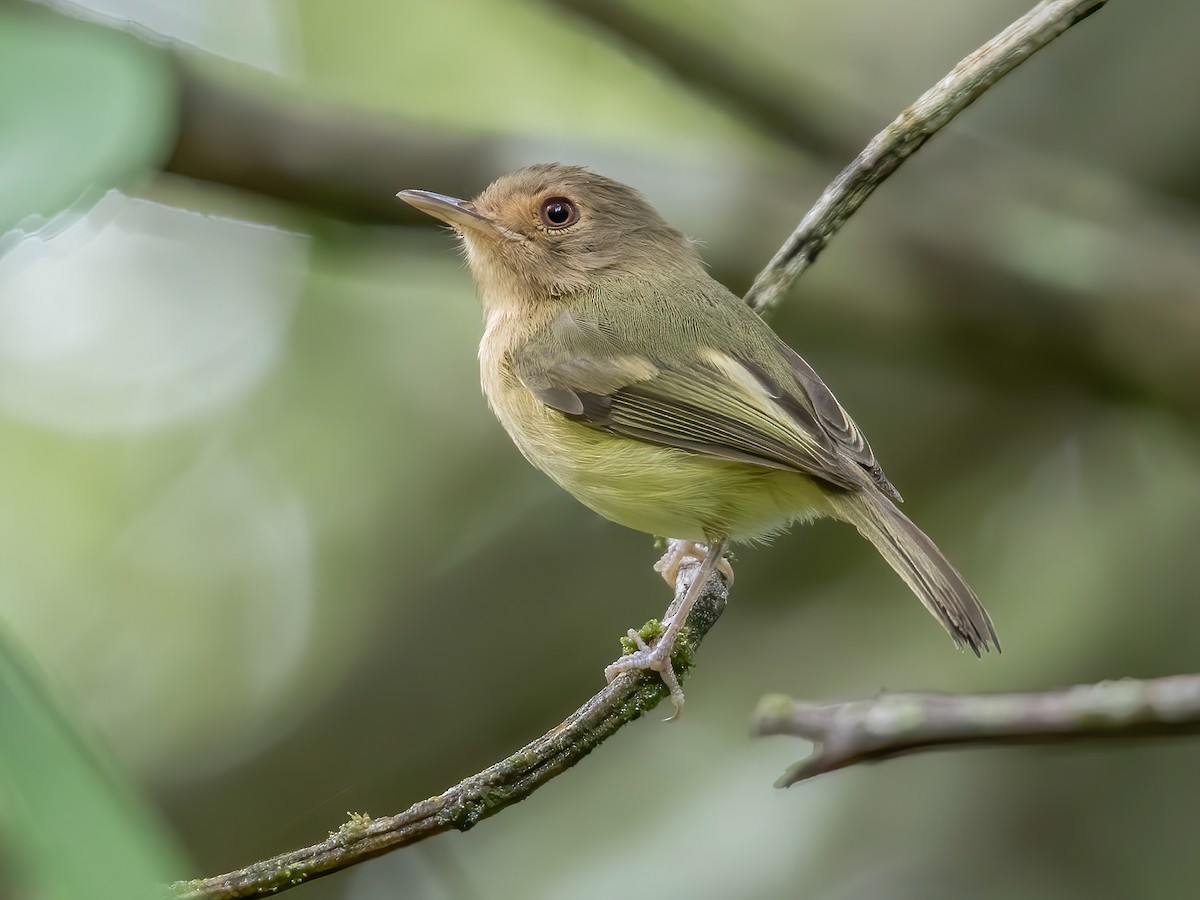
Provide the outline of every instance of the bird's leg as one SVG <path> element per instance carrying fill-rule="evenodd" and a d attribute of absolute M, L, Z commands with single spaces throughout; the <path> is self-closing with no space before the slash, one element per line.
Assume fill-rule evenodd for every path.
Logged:
<path fill-rule="evenodd" d="M 660 574 L 673 591 L 677 587 L 679 568 L 683 563 L 690 560 L 702 563 L 708 547 L 700 542 L 678 539 L 668 539 L 667 550 L 654 566 L 654 570 Z M 734 572 L 729 562 L 723 555 L 715 567 L 725 578 L 727 585 L 732 586 L 734 581 Z"/>
<path fill-rule="evenodd" d="M 636 632 L 631 631 L 630 635 L 639 649 L 620 658 L 605 669 L 605 676 L 609 682 L 624 672 L 640 670 L 651 670 L 657 672 L 668 687 L 675 710 L 671 720 L 679 716 L 685 699 L 673 666 L 671 658 L 676 639 L 692 607 L 699 598 L 712 574 L 724 563 L 724 554 L 728 546 L 727 539 L 709 545 L 682 601 L 664 623 L 664 631 L 652 648 L 644 643 Z M 698 554 L 693 551 L 691 555 L 694 559 Z M 681 559 L 673 563 L 677 568 Z M 692 549 L 700 545 L 691 544 Z"/>

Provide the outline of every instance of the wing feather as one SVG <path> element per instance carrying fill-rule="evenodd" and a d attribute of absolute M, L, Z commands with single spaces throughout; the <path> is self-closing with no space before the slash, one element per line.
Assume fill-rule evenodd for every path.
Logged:
<path fill-rule="evenodd" d="M 643 302 L 632 292 L 607 291 L 592 307 L 566 310 L 551 323 L 545 339 L 527 342 L 509 360 L 516 375 L 543 404 L 588 427 L 716 458 L 804 473 L 841 489 L 864 488 L 864 475 L 889 498 L 901 499 L 880 468 L 865 437 L 813 369 L 732 295 L 706 306 L 698 302 L 695 310 L 680 305 L 662 335 L 624 334 L 620 320 L 605 313 L 613 304 Z M 701 314 L 722 317 L 735 343 L 732 354 L 704 345 Z M 628 351 L 629 346 L 671 346 L 682 352 L 670 353 L 670 361 Z"/>
<path fill-rule="evenodd" d="M 734 382 L 715 369 L 702 364 L 681 372 L 656 363 L 654 375 L 600 395 L 570 384 L 572 374 L 580 381 L 611 381 L 601 359 L 584 362 L 577 357 L 569 364 L 552 368 L 540 367 L 536 373 L 517 368 L 518 375 L 540 402 L 589 427 L 721 459 L 801 472 L 847 490 L 859 487 L 861 483 L 850 474 L 831 441 L 820 431 L 809 431 L 761 389 L 749 393 L 746 384 Z M 580 379 L 581 369 L 591 370 L 592 377 Z"/>

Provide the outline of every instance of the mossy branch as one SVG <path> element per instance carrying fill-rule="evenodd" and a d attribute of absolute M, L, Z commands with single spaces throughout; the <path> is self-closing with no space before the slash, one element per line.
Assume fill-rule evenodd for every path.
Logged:
<path fill-rule="evenodd" d="M 396 815 L 375 818 L 356 813 L 326 840 L 222 875 L 172 884 L 168 896 L 182 900 L 223 900 L 264 897 L 446 831 L 466 831 L 479 822 L 524 799 L 547 782 L 571 768 L 622 727 L 650 711 L 669 694 L 659 675 L 642 671 L 619 676 L 557 726 L 507 758 Z M 728 588 L 719 573 L 713 577 L 691 611 L 676 647 L 674 662 L 679 680 L 686 678 L 698 646 L 724 610 L 728 597 Z M 682 600 L 699 566 L 694 562 L 681 564 L 674 605 Z M 652 639 L 659 622 L 653 621 L 642 630 L 645 639 Z"/>

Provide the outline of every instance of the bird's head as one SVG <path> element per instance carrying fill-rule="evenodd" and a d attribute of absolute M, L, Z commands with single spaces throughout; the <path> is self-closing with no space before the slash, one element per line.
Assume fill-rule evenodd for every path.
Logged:
<path fill-rule="evenodd" d="M 396 195 L 412 206 L 451 225 L 462 238 L 468 263 L 486 305 L 539 303 L 602 285 L 607 278 L 637 276 L 652 278 L 702 271 L 701 262 L 685 237 L 666 222 L 639 192 L 628 186 L 580 167 L 557 164 L 540 164 L 523 168 L 496 180 L 470 201 L 419 190 L 405 190 Z"/>

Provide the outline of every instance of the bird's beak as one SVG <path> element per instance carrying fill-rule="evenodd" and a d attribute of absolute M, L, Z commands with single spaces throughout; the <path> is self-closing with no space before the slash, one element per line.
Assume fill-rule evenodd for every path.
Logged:
<path fill-rule="evenodd" d="M 415 208 L 452 226 L 480 231 L 495 231 L 500 230 L 490 219 L 478 213 L 471 202 L 452 197 L 422 190 L 401 190 L 396 196 Z"/>

